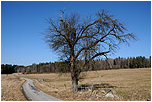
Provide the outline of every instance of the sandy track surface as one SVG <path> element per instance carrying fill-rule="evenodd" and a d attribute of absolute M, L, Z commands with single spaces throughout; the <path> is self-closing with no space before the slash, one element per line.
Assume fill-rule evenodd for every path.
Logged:
<path fill-rule="evenodd" d="M 33 81 L 33 80 L 25 78 L 21 78 L 25 80 L 25 82 L 22 86 L 22 89 L 25 96 L 29 101 L 63 101 L 59 99 L 49 95 L 40 90 L 34 86 Z"/>

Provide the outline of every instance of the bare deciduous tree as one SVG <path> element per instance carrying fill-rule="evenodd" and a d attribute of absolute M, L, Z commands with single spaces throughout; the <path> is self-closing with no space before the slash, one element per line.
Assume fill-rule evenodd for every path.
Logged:
<path fill-rule="evenodd" d="M 129 44 L 129 42 L 131 39 L 135 40 L 135 38 L 134 34 L 130 33 L 125 33 L 127 30 L 123 24 L 117 19 L 115 19 L 113 15 L 109 15 L 107 11 L 103 10 L 101 10 L 92 18 L 91 16 L 87 17 L 84 19 L 80 19 L 80 17 L 78 14 L 72 13 L 69 16 L 65 15 L 65 11 L 61 11 L 62 13 L 59 17 L 58 19 L 48 19 L 49 27 L 47 33 L 48 34 L 45 34 L 46 41 L 50 46 L 53 49 L 58 52 L 59 52 L 62 57 L 62 59 L 70 61 L 69 62 L 69 66 L 71 73 L 72 86 L 72 90 L 73 92 L 77 91 L 77 88 L 79 76 L 82 70 L 90 61 L 99 56 L 107 56 L 107 53 L 110 53 L 114 51 L 118 48 L 120 43 L 125 43 Z M 85 62 L 83 66 L 78 68 L 77 63 L 80 59 L 81 60 Z"/>

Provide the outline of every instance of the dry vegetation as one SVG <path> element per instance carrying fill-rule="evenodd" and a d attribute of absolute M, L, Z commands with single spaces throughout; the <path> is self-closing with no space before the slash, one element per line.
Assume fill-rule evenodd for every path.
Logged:
<path fill-rule="evenodd" d="M 113 70 L 93 71 L 85 72 L 81 74 L 81 78 L 82 78 L 79 82 L 79 84 L 106 84 L 109 86 L 114 86 L 114 88 L 111 88 L 113 93 L 118 97 L 113 98 L 109 98 L 103 97 L 105 96 L 101 94 L 102 89 L 96 90 L 94 91 L 96 92 L 86 91 L 81 91 L 74 93 L 73 94 L 70 90 L 71 83 L 70 74 L 57 74 L 53 73 L 47 74 L 32 74 L 22 75 L 22 76 L 34 79 L 44 79 L 44 81 L 34 81 L 34 84 L 40 89 L 49 94 L 59 98 L 63 100 L 69 101 L 73 100 L 76 101 L 99 100 L 113 100 L 132 101 L 138 101 L 151 100 L 151 68 L 144 68 L 140 69 L 125 69 Z"/>
<path fill-rule="evenodd" d="M 20 78 L 13 75 L 1 75 L 1 101 L 27 101 L 24 96 L 21 90 L 21 86 L 24 81 L 25 80 L 20 80 Z"/>

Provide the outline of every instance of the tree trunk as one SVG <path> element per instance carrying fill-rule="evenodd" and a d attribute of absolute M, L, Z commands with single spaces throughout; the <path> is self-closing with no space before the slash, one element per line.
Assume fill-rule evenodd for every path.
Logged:
<path fill-rule="evenodd" d="M 72 92 L 76 92 L 78 90 L 77 85 L 78 87 L 78 79 L 76 77 L 72 77 Z"/>
<path fill-rule="evenodd" d="M 71 59 L 70 64 L 71 73 L 72 87 L 72 92 L 76 92 L 78 89 L 77 90 L 78 82 L 78 74 L 75 63 L 74 55 L 71 55 Z"/>

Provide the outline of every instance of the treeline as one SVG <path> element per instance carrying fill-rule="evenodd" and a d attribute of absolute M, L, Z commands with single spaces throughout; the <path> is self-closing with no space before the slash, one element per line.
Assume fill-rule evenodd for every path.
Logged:
<path fill-rule="evenodd" d="M 34 64 L 27 66 L 22 66 L 7 64 L 1 64 L 1 74 L 5 74 L 18 73 L 28 73 L 43 72 L 69 72 L 67 65 L 67 63 L 65 62 L 57 62 L 53 63 L 49 62 L 50 63 L 44 63 Z"/>
<path fill-rule="evenodd" d="M 19 68 L 26 68 L 23 66 L 14 65 L 8 64 L 4 64 L 6 65 L 2 64 L 1 65 L 1 74 L 9 74 L 16 73 Z"/>
<path fill-rule="evenodd" d="M 151 67 L 151 57 L 147 58 L 146 58 L 143 56 L 140 56 L 136 57 L 130 57 L 126 58 L 120 57 L 113 59 L 100 59 L 91 61 L 90 63 L 86 65 L 84 69 L 81 71 L 86 71 L 91 70 L 89 71 L 100 70 L 116 69 L 120 69 L 135 68 L 147 68 Z M 70 70 L 68 64 L 69 66 L 69 62 L 53 62 L 55 63 L 48 62 L 50 63 L 45 63 L 33 64 L 29 66 L 25 66 L 11 65 L 5 64 L 7 65 L 2 64 L 1 67 L 1 73 L 3 74 L 20 73 L 33 73 L 50 72 L 69 72 Z M 85 61 L 77 61 L 77 63 L 81 68 Z"/>
<path fill-rule="evenodd" d="M 86 69 L 93 70 L 101 70 L 116 69 L 126 69 L 130 68 L 128 69 L 135 68 L 147 68 L 151 67 L 151 56 L 148 58 L 143 57 L 145 56 L 140 56 L 136 57 L 130 57 L 126 58 L 120 57 L 113 59 L 104 59 L 104 60 L 102 59 L 90 62 L 88 66 L 85 67 L 89 67 Z"/>
<path fill-rule="evenodd" d="M 119 58 L 114 59 L 113 67 L 116 68 L 144 68 L 151 67 L 151 56 L 148 58 L 143 57 L 145 56 L 140 56 L 136 57 L 132 57 L 125 59 L 127 58 L 123 58 L 117 57 Z"/>

